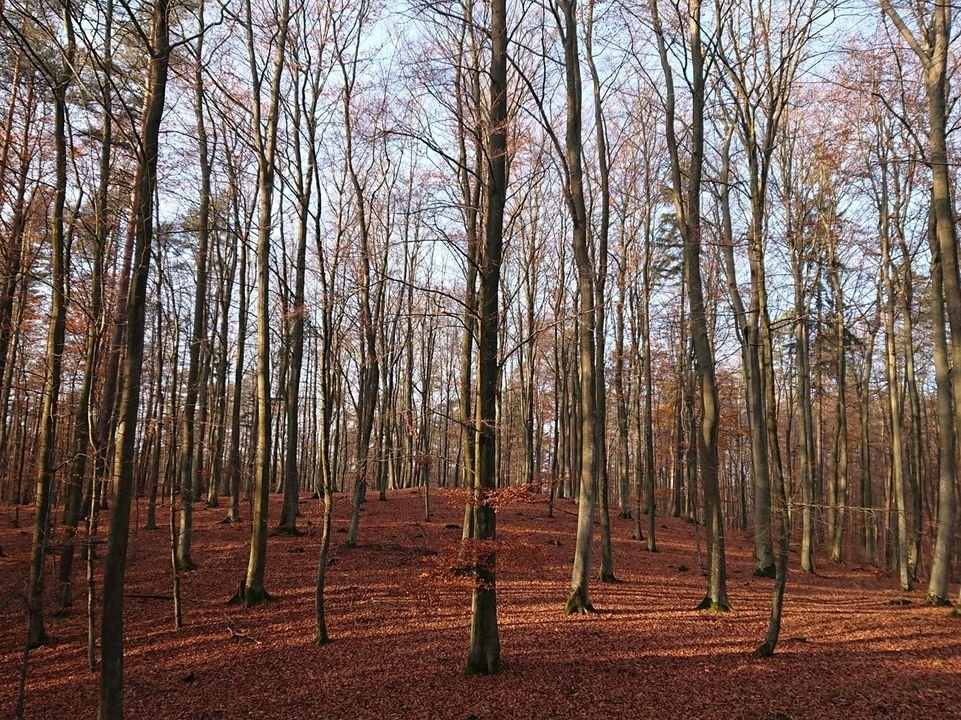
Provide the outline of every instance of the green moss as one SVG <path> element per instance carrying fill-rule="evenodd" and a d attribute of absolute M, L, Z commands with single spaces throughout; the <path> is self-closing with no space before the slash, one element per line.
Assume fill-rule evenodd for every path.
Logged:
<path fill-rule="evenodd" d="M 705 597 L 698 606 L 694 609 L 700 611 L 702 610 L 715 613 L 720 613 L 729 612 L 731 609 L 729 604 L 717 602 L 712 599 L 708 596 Z"/>

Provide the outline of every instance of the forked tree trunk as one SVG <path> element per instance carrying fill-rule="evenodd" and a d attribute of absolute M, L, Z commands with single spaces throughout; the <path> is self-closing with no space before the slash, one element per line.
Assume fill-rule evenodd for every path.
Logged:
<path fill-rule="evenodd" d="M 656 0 L 651 0 L 652 19 L 666 88 L 665 100 L 667 141 L 670 158 L 674 200 L 684 244 L 684 260 L 690 310 L 690 324 L 698 386 L 701 415 L 697 434 L 698 460 L 703 488 L 704 518 L 707 540 L 708 568 L 707 590 L 699 608 L 723 611 L 729 609 L 726 588 L 724 529 L 718 479 L 718 425 L 720 414 L 713 349 L 707 323 L 701 271 L 701 223 L 700 200 L 703 165 L 705 82 L 703 46 L 701 38 L 701 0 L 688 0 L 687 48 L 689 53 L 692 97 L 691 154 L 683 166 L 675 126 L 675 98 L 673 74 Z"/>

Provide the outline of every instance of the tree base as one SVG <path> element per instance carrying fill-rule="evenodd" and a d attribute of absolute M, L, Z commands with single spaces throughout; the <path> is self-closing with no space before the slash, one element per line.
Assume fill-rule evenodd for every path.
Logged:
<path fill-rule="evenodd" d="M 263 587 L 255 589 L 248 587 L 245 591 L 243 601 L 243 607 L 249 607 L 274 599 Z"/>
<path fill-rule="evenodd" d="M 40 647 L 44 645 L 49 641 L 49 637 L 42 625 L 38 627 L 31 626 L 28 635 L 28 648 L 32 650 Z"/>
<path fill-rule="evenodd" d="M 611 584 L 615 584 L 620 582 L 616 577 L 612 571 L 606 572 L 600 569 L 598 575 L 598 580 L 603 583 Z"/>
<path fill-rule="evenodd" d="M 772 648 L 768 642 L 764 642 L 752 653 L 754 657 L 763 658 L 771 658 L 774 654 L 774 648 Z"/>
<path fill-rule="evenodd" d="M 305 533 L 294 525 L 289 526 L 283 525 L 275 528 L 272 533 L 275 536 L 298 537 L 303 536 Z"/>
<path fill-rule="evenodd" d="M 597 610 L 593 606 L 587 598 L 587 593 L 586 588 L 572 590 L 565 604 L 565 615 L 580 614 L 597 614 Z"/>
<path fill-rule="evenodd" d="M 72 605 L 73 595 L 71 582 L 62 582 L 58 592 L 58 617 L 63 617 L 67 615 Z"/>
<path fill-rule="evenodd" d="M 183 572 L 194 571 L 197 567 L 190 557 L 186 557 L 188 558 L 180 559 L 178 558 L 176 562 L 176 570 Z"/>
<path fill-rule="evenodd" d="M 933 594 L 927 593 L 923 602 L 926 604 L 941 607 L 947 607 L 952 605 L 950 599 L 945 597 L 940 597 Z"/>
<path fill-rule="evenodd" d="M 478 675 L 493 675 L 499 673 L 501 668 L 499 658 L 469 658 L 464 674 L 467 676 Z"/>
<path fill-rule="evenodd" d="M 753 577 L 759 577 L 771 579 L 776 579 L 776 566 L 772 564 L 768 566 L 756 568 L 753 573 Z"/>
<path fill-rule="evenodd" d="M 695 607 L 695 610 L 702 611 L 707 611 L 717 613 L 730 612 L 731 608 L 726 602 L 719 602 L 715 601 L 706 595 L 699 605 Z"/>
<path fill-rule="evenodd" d="M 239 604 L 248 607 L 267 601 L 274 599 L 264 588 L 253 588 L 245 586 L 246 576 L 240 580 L 238 591 L 227 601 L 227 604 Z"/>

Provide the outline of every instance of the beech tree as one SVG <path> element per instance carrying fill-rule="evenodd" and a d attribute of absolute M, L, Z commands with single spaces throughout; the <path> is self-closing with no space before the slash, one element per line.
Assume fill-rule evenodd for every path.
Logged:
<path fill-rule="evenodd" d="M 690 313 L 690 328 L 694 354 L 700 416 L 697 438 L 697 453 L 703 491 L 704 519 L 707 538 L 708 569 L 707 592 L 699 608 L 725 611 L 729 609 L 727 594 L 723 521 L 718 480 L 718 423 L 720 415 L 714 353 L 707 323 L 701 265 L 701 184 L 703 176 L 705 86 L 705 46 L 701 36 L 701 0 L 689 0 L 685 13 L 687 51 L 690 55 L 689 83 L 691 135 L 689 156 L 683 159 L 676 126 L 676 101 L 674 77 L 664 25 L 661 21 L 657 0 L 650 0 L 651 18 L 665 84 L 664 105 L 666 117 L 665 130 L 671 166 L 671 192 L 683 244 L 684 269 Z M 681 170 L 686 164 L 687 172 Z"/>
<path fill-rule="evenodd" d="M 147 283 L 149 276 L 151 247 L 154 229 L 153 216 L 160 128 L 165 106 L 165 97 L 171 48 L 169 17 L 170 7 L 166 0 L 157 0 L 151 7 L 149 34 L 141 33 L 148 43 L 145 49 L 149 59 L 144 87 L 141 128 L 136 149 L 137 167 L 131 202 L 130 224 L 134 227 L 133 274 L 126 306 L 126 341 L 123 384 L 112 474 L 116 490 L 111 510 L 107 552 L 104 564 L 103 603 L 101 634 L 101 672 L 98 716 L 99 720 L 115 720 L 123 717 L 124 583 L 129 532 L 130 507 L 134 489 L 135 447 L 140 399 Z"/>
<path fill-rule="evenodd" d="M 43 387 L 37 465 L 34 526 L 32 542 L 28 599 L 29 626 L 27 647 L 37 647 L 48 641 L 43 619 L 44 557 L 47 551 L 50 520 L 52 483 L 56 465 L 57 425 L 67 309 L 66 283 L 68 270 L 66 263 L 65 214 L 68 174 L 67 93 L 74 75 L 77 50 L 72 5 L 66 1 L 60 9 L 62 26 L 56 29 L 28 19 L 24 11 L 15 12 L 11 17 L 4 16 L 4 25 L 11 31 L 51 91 L 54 109 L 54 196 L 50 212 L 50 276 L 51 280 L 45 365 L 47 369 Z M 55 59 L 52 63 L 34 43 L 55 42 L 52 54 Z M 65 42 L 62 46 L 56 40 L 62 31 Z"/>
<path fill-rule="evenodd" d="M 489 126 L 486 145 L 486 179 L 484 187 L 486 203 L 483 244 L 478 255 L 478 346 L 476 448 L 476 481 L 469 502 L 472 508 L 474 579 L 470 641 L 466 672 L 492 674 L 500 669 L 500 643 L 497 622 L 496 569 L 496 552 L 492 544 L 496 539 L 496 516 L 491 492 L 497 487 L 495 454 L 496 442 L 496 390 L 498 378 L 498 341 L 501 323 L 499 293 L 507 181 L 508 139 L 508 100 L 507 93 L 508 41 L 506 0 L 492 0 L 490 20 L 491 54 L 490 59 Z"/>
<path fill-rule="evenodd" d="M 932 178 L 931 197 L 934 236 L 937 240 L 938 253 L 931 251 L 941 275 L 935 283 L 943 294 L 944 310 L 950 332 L 947 342 L 954 371 L 951 376 L 956 432 L 961 418 L 961 374 L 957 371 L 961 366 L 961 279 L 959 275 L 957 241 L 953 210 L 953 198 L 948 166 L 947 130 L 948 108 L 948 61 L 952 39 L 951 26 L 951 8 L 946 4 L 936 4 L 917 15 L 918 30 L 914 33 L 888 0 L 880 0 L 881 8 L 914 53 L 921 66 L 927 104 L 927 161 Z M 958 490 L 947 487 L 946 477 L 943 473 L 940 488 L 939 522 L 953 525 L 956 521 L 956 502 L 946 496 L 955 494 Z M 938 409 L 939 435 L 944 443 L 951 430 L 946 413 Z M 937 553 L 945 553 L 948 533 L 939 529 L 939 540 L 944 535 Z M 902 588 L 907 584 L 903 570 L 900 577 Z M 937 572 L 945 573 L 943 559 Z M 936 592 L 931 599 L 942 599 L 941 595 Z M 934 302 L 940 308 L 940 297 L 936 296 Z"/>
<path fill-rule="evenodd" d="M 270 598 L 264 586 L 264 574 L 266 561 L 268 513 L 272 450 L 271 439 L 271 387 L 269 323 L 270 262 L 274 214 L 273 200 L 275 185 L 281 86 L 290 18 L 289 1 L 285 0 L 272 8 L 276 31 L 267 44 L 272 53 L 269 75 L 260 65 L 255 40 L 254 20 L 250 0 L 246 0 L 243 17 L 252 87 L 251 126 L 253 145 L 258 171 L 257 267 L 257 427 L 250 552 L 245 578 L 237 596 L 246 605 L 256 604 Z M 263 88 L 265 80 L 269 80 L 268 89 Z"/>

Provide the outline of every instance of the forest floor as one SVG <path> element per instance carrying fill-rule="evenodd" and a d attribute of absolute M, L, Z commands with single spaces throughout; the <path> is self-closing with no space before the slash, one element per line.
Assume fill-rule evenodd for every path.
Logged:
<path fill-rule="evenodd" d="M 193 557 L 199 569 L 182 575 L 185 628 L 173 630 L 168 532 L 134 530 L 128 556 L 126 616 L 125 697 L 126 719 L 230 720 L 244 718 L 424 718 L 494 720 L 504 718 L 685 718 L 795 720 L 802 718 L 961 718 L 961 621 L 946 609 L 923 605 L 923 584 L 907 596 L 896 591 L 896 579 L 854 562 L 839 567 L 821 557 L 817 576 L 800 576 L 793 551 L 780 644 L 771 660 L 751 657 L 766 629 L 773 581 L 752 577 L 752 542 L 744 533 L 727 530 L 728 589 L 733 611 L 724 615 L 694 611 L 706 587 L 695 551 L 695 526 L 659 516 L 656 554 L 631 538 L 633 522 L 612 517 L 616 584 L 592 583 L 591 594 L 598 615 L 566 617 L 563 608 L 573 554 L 576 508 L 569 500 L 559 500 L 552 519 L 542 498 L 517 499 L 498 508 L 498 614 L 504 670 L 494 677 L 465 677 L 470 601 L 467 586 L 442 581 L 443 569 L 454 564 L 463 514 L 463 497 L 456 492 L 433 491 L 431 521 L 423 521 L 423 498 L 417 490 L 404 490 L 364 504 L 357 549 L 343 547 L 349 499 L 342 494 L 335 497 L 335 526 L 326 595 L 330 645 L 315 645 L 313 601 L 322 503 L 303 497 L 302 537 L 271 536 L 268 549 L 266 585 L 274 600 L 249 609 L 227 604 L 246 568 L 250 525 L 220 525 L 225 509 L 196 507 Z M 96 717 L 97 677 L 86 669 L 85 592 L 81 569 L 75 583 L 76 605 L 68 617 L 46 617 L 51 643 L 30 653 L 25 716 L 37 720 Z M 21 528 L 13 527 L 13 507 L 2 506 L 0 518 L 0 718 L 13 718 L 26 624 L 23 596 L 28 568 L 31 512 L 21 509 Z M 276 524 L 280 498 L 271 496 L 272 525 Z M 142 504 L 132 518 L 142 523 L 147 509 Z M 51 578 L 46 607 L 55 606 Z M 905 596 L 910 604 L 888 604 Z"/>

